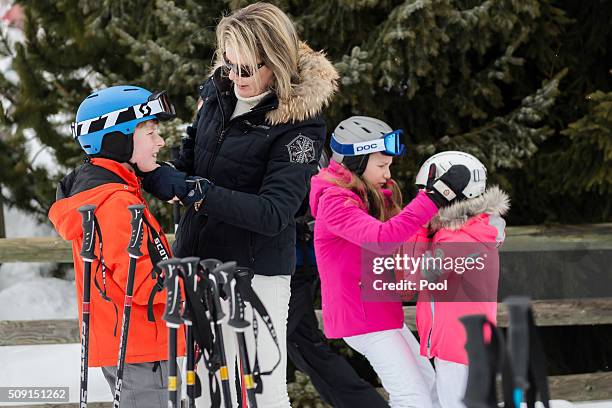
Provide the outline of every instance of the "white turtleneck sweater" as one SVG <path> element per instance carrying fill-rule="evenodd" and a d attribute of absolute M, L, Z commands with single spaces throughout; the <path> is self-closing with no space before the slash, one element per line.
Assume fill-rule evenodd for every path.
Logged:
<path fill-rule="evenodd" d="M 266 95 L 270 93 L 270 91 L 267 91 L 261 94 L 251 97 L 241 97 L 238 93 L 235 84 L 234 87 L 234 93 L 237 98 L 237 102 L 233 113 L 231 119 L 235 117 L 243 114 L 249 111 L 259 103 Z"/>

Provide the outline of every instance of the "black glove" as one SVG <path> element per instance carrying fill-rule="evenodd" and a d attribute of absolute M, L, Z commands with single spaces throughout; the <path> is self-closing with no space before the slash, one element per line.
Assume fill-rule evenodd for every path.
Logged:
<path fill-rule="evenodd" d="M 143 186 L 144 190 L 161 200 L 166 201 L 170 200 L 176 196 L 181 199 L 187 195 L 188 189 L 186 182 L 187 175 L 183 172 L 181 172 L 170 166 L 166 165 L 162 165 L 154 170 L 143 175 Z"/>
<path fill-rule="evenodd" d="M 212 185 L 212 184 L 208 179 L 196 176 L 191 177 L 187 177 L 185 181 L 188 191 L 184 197 L 179 197 L 183 205 L 186 206 L 193 204 L 195 204 L 195 210 L 197 211 L 202 202 L 206 197 L 208 191 Z"/>
<path fill-rule="evenodd" d="M 464 165 L 453 165 L 442 175 L 439 178 L 435 179 L 436 169 L 436 164 L 431 164 L 429 171 L 429 175 L 426 188 L 426 191 L 431 200 L 440 208 L 445 207 L 451 204 L 456 200 L 465 198 L 462 192 L 468 184 L 471 178 L 470 170 Z"/>

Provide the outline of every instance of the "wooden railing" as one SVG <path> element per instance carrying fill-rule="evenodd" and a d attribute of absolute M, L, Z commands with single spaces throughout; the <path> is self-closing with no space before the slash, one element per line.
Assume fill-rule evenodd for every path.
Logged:
<path fill-rule="evenodd" d="M 612 222 L 607 224 L 545 226 L 532 226 L 508 227 L 506 240 L 500 250 L 502 252 L 530 252 L 588 250 L 612 250 Z M 0 239 L 0 263 L 11 262 L 50 262 L 69 263 L 73 262 L 70 243 L 58 237 L 35 237 L 31 238 L 20 238 Z M 167 234 L 169 241 L 173 242 L 174 234 Z"/>
<path fill-rule="evenodd" d="M 508 227 L 507 232 L 508 236 L 501 252 L 577 251 L 593 250 L 598 251 L 612 251 L 612 223 L 592 225 L 544 227 Z M 610 298 L 592 298 L 537 301 L 532 302 L 537 326 L 566 326 L 607 325 L 612 324 L 612 297 Z M 0 346 L 79 343 L 78 323 L 76 319 L 58 320 L 0 321 Z M 0 239 L 0 263 L 11 262 L 49 262 L 72 263 L 72 254 L 70 244 L 58 238 L 24 238 Z M 551 398 L 578 401 L 612 399 L 612 372 L 565 375 L 550 377 Z M 404 307 L 405 321 L 414 331 L 415 307 Z M 507 317 L 505 307 L 501 303 L 498 309 L 498 322 L 501 327 L 507 326 Z M 51 405 L 55 408 L 75 408 L 77 404 Z M 106 402 L 94 405 L 99 408 L 109 406 Z M 612 266 L 607 272 L 612 275 Z M 174 237 L 169 235 L 170 241 Z"/>

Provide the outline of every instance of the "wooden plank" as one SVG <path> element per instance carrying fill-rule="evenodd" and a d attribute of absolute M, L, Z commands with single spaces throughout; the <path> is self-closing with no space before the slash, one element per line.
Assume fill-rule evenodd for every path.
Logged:
<path fill-rule="evenodd" d="M 72 263 L 72 257 L 71 248 L 68 242 L 56 237 L 36 237 L 32 238 L 16 238 L 0 239 L 0 262 L 61 262 Z"/>
<path fill-rule="evenodd" d="M 533 306 L 535 321 L 538 326 L 560 326 L 612 324 L 612 298 L 600 298 L 596 299 L 577 299 L 546 301 L 534 301 Z M 416 331 L 416 306 L 406 306 L 404 308 L 405 323 L 412 331 Z M 507 311 L 502 302 L 498 306 L 498 325 L 501 327 L 507 327 L 508 323 Z M 321 311 L 317 310 L 316 312 L 320 327 L 323 327 Z"/>
<path fill-rule="evenodd" d="M 65 320 L 28 320 L 0 321 L 0 346 L 55 344 L 80 343 L 78 320 L 67 319 Z"/>
<path fill-rule="evenodd" d="M 547 301 L 534 301 L 533 305 L 537 326 L 559 326 L 612 324 L 612 297 L 603 299 L 578 299 Z M 66 319 L 68 320 L 34 320 L 0 321 L 0 346 L 78 343 L 79 339 L 78 325 L 77 320 Z M 411 330 L 416 330 L 415 324 L 416 306 L 411 306 L 404 307 L 405 322 Z M 500 304 L 498 308 L 498 326 L 507 328 L 507 316 L 504 304 Z M 322 321 L 321 310 L 316 311 L 320 327 L 322 327 Z"/>
<path fill-rule="evenodd" d="M 541 326 L 566 326 L 595 325 L 612 324 L 612 298 L 586 298 L 582 299 L 548 300 L 538 300 L 532 302 L 536 325 Z M 498 308 L 498 325 L 502 327 L 507 327 L 508 323 L 507 311 L 504 305 L 500 304 Z"/>
<path fill-rule="evenodd" d="M 0 263 L 13 262 L 48 262 L 71 263 L 73 262 L 70 242 L 64 240 L 58 237 L 33 237 L 31 238 L 12 238 L 0 239 Z M 167 236 L 171 244 L 174 240 L 174 234 L 168 234 Z"/>
<path fill-rule="evenodd" d="M 612 249 L 612 223 L 603 223 L 599 224 L 565 225 L 543 225 L 507 227 L 506 232 L 507 237 L 505 243 L 501 248 L 501 252 L 532 251 L 540 251 L 601 250 Z"/>
<path fill-rule="evenodd" d="M 527 251 L 525 252 L 588 250 L 612 250 L 612 223 L 602 224 L 543 226 L 520 226 L 507 228 L 507 238 L 500 252 L 510 252 Z M 70 244 L 57 237 L 37 237 L 33 238 L 16 238 L 0 239 L 0 263 L 9 262 L 53 262 L 72 263 L 72 257 Z M 174 241 L 174 234 L 166 235 L 170 241 Z"/>
<path fill-rule="evenodd" d="M 573 225 L 569 224 L 543 225 L 508 226 L 507 225 L 506 230 L 507 236 L 519 236 L 523 235 L 536 236 L 561 236 L 578 237 L 590 234 L 601 235 L 611 234 L 612 228 L 612 223 L 598 223 L 594 224 L 581 224 Z"/>
<path fill-rule="evenodd" d="M 559 399 L 573 401 L 584 401 L 607 400 L 612 399 L 612 372 L 600 372 L 596 373 L 580 374 L 557 376 L 549 377 L 549 384 L 551 399 Z"/>

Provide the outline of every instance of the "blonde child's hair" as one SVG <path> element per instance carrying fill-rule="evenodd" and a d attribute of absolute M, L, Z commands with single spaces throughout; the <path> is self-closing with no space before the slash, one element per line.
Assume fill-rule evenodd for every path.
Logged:
<path fill-rule="evenodd" d="M 223 55 L 227 47 L 231 47 L 235 51 L 237 60 L 232 62 L 236 64 L 250 67 L 251 72 L 256 72 L 258 62 L 263 64 L 274 73 L 273 82 L 270 87 L 277 95 L 280 100 L 287 100 L 292 90 L 292 84 L 297 77 L 299 40 L 294 24 L 284 12 L 274 5 L 262 2 L 258 2 L 240 9 L 229 15 L 222 18 L 217 27 L 216 31 L 217 45 L 215 69 L 223 64 Z M 256 87 L 260 87 L 259 78 L 255 77 Z"/>

